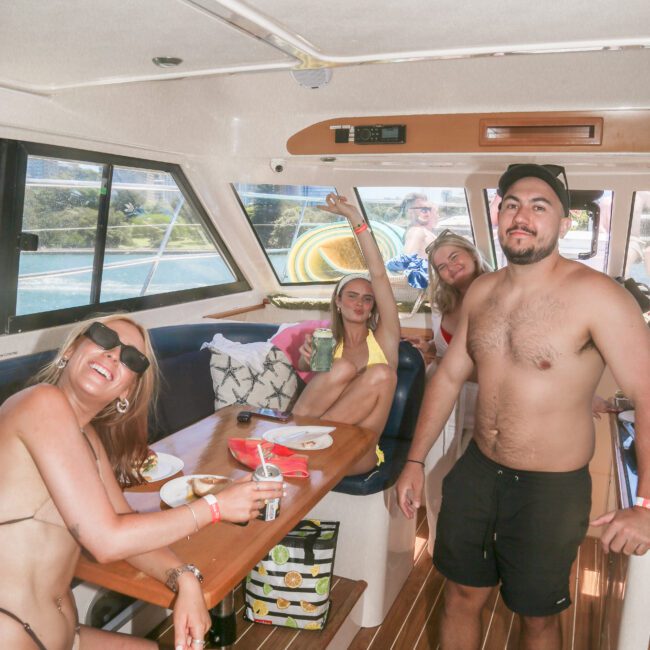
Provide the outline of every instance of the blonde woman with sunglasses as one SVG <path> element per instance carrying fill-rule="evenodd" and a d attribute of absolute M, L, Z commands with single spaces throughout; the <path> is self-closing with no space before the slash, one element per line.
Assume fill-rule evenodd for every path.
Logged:
<path fill-rule="evenodd" d="M 82 548 L 101 563 L 124 559 L 136 568 L 166 584 L 177 595 L 174 607 L 175 649 L 201 648 L 210 623 L 200 583 L 200 569 L 183 563 L 167 546 L 217 520 L 243 522 L 257 517 L 260 499 L 280 496 L 281 484 L 239 481 L 220 493 L 218 502 L 215 497 L 161 512 L 140 514 L 132 511 L 122 493 L 123 486 L 142 482 L 140 468 L 147 452 L 147 414 L 156 389 L 156 364 L 146 330 L 122 314 L 82 324 L 74 330 L 49 365 L 37 377 L 38 383 L 11 396 L 0 408 L 0 563 L 3 571 L 0 592 L 0 636 L 3 648 L 32 648 L 54 650 L 107 650 L 113 648 L 141 650 L 158 648 L 155 643 L 79 625 L 70 586 Z"/>

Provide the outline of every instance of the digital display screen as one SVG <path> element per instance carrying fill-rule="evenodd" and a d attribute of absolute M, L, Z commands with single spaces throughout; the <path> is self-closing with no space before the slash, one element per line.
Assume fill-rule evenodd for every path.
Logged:
<path fill-rule="evenodd" d="M 392 126 L 390 127 L 382 127 L 381 134 L 382 139 L 397 139 L 399 135 L 399 128 L 396 126 Z"/>

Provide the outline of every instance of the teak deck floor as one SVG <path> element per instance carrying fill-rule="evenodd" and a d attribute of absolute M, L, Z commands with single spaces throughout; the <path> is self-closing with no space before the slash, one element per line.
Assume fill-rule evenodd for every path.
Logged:
<path fill-rule="evenodd" d="M 418 520 L 414 567 L 383 624 L 374 628 L 364 628 L 359 630 L 348 650 L 435 650 L 439 648 L 439 625 L 445 579 L 433 566 L 427 549 L 428 527 L 424 509 L 420 509 Z M 571 606 L 561 614 L 563 642 L 562 650 L 593 650 L 597 648 L 603 613 L 604 578 L 601 574 L 603 559 L 598 540 L 588 537 L 581 546 L 571 574 Z M 286 630 L 249 623 L 243 620 L 243 592 L 239 587 L 235 593 L 235 604 L 237 612 L 238 640 L 233 648 L 247 650 L 253 648 L 295 650 L 310 647 L 309 638 L 305 634 L 321 634 L 310 632 L 300 634 L 282 635 Z M 516 650 L 519 631 L 518 617 L 508 610 L 495 587 L 482 614 L 484 636 L 481 650 Z M 158 628 L 158 639 L 161 648 L 173 648 L 173 635 L 170 622 Z M 259 643 L 250 644 L 254 637 Z"/>
<path fill-rule="evenodd" d="M 442 594 L 445 580 L 432 565 L 431 556 L 427 550 L 428 529 L 427 520 L 423 509 L 419 512 L 414 567 L 383 624 L 375 628 L 365 628 L 359 631 L 349 649 L 355 650 L 435 650 L 439 648 L 439 625 L 442 606 Z M 588 537 L 581 546 L 571 574 L 571 593 L 572 605 L 561 614 L 563 642 L 562 650 L 593 650 L 597 648 L 603 610 L 604 579 L 601 575 L 602 553 L 598 540 Z M 497 587 L 495 586 L 482 614 L 484 636 L 481 650 L 514 650 L 518 647 L 519 619 L 504 604 Z"/>

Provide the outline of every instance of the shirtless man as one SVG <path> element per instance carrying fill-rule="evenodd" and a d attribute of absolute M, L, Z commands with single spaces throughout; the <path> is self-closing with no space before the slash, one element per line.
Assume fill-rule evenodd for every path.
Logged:
<path fill-rule="evenodd" d="M 409 519 L 420 505 L 423 482 L 423 461 L 450 414 L 460 388 L 476 368 L 479 387 L 475 430 L 471 445 L 444 480 L 433 562 L 447 579 L 441 631 L 442 650 L 478 648 L 481 632 L 480 613 L 493 586 L 500 583 L 505 604 L 522 617 L 520 648 L 561 648 L 558 613 L 569 606 L 569 571 L 587 529 L 590 509 L 591 485 L 587 466 L 594 452 L 594 429 L 591 410 L 592 396 L 607 363 L 619 385 L 636 403 L 636 449 L 639 473 L 638 496 L 650 499 L 650 333 L 633 298 L 609 277 L 559 255 L 558 240 L 570 229 L 568 191 L 558 177 L 562 167 L 525 164 L 510 167 L 500 179 L 499 240 L 509 262 L 504 269 L 478 277 L 466 295 L 459 325 L 446 356 L 427 387 L 408 461 L 396 485 L 400 507 Z M 650 545 L 650 510 L 642 505 L 602 515 L 593 525 L 607 525 L 601 538 L 605 551 L 644 554 Z"/>

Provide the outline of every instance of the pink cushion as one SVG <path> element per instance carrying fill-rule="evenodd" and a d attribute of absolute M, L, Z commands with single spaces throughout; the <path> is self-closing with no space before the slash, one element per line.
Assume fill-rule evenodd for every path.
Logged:
<path fill-rule="evenodd" d="M 311 334 L 315 329 L 330 326 L 330 320 L 308 320 L 284 328 L 270 339 L 271 343 L 284 352 L 299 376 L 308 384 L 314 373 L 310 371 L 301 371 L 298 365 L 300 357 L 299 350 L 303 343 L 306 334 Z"/>

